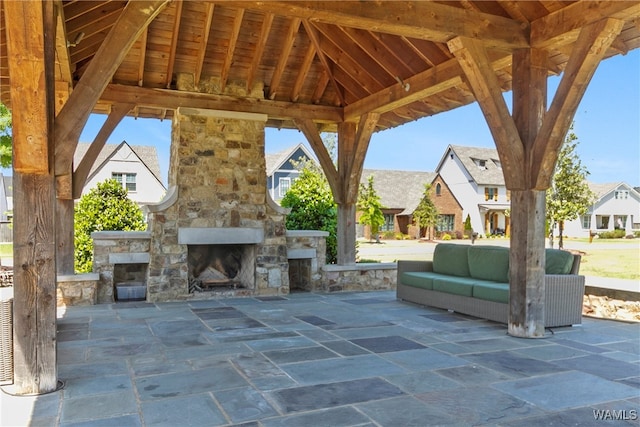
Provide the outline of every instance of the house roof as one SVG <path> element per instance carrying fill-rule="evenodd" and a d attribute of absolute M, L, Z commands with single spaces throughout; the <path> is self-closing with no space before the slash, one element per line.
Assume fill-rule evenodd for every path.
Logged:
<path fill-rule="evenodd" d="M 478 40 L 485 47 L 500 90 L 507 92 L 512 86 L 512 52 L 529 47 L 545 50 L 548 75 L 559 75 L 565 68 L 582 28 L 608 18 L 622 21 L 623 28 L 603 54 L 607 58 L 640 47 L 637 1 L 475 1 L 449 2 L 436 1 L 386 2 L 336 1 L 314 2 L 274 1 L 177 1 L 139 6 L 153 19 L 128 50 L 93 111 L 106 114 L 115 103 L 136 101 L 130 116 L 168 119 L 181 104 L 208 105 L 204 108 L 268 114 L 268 127 L 295 127 L 293 120 L 310 118 L 319 124 L 334 124 L 347 120 L 355 120 L 369 112 L 381 114 L 376 129 L 385 129 L 472 103 L 474 97 L 449 43 L 457 37 Z M 104 63 L 114 27 L 123 29 L 127 14 L 140 1 L 63 0 L 55 3 L 58 26 L 66 32 L 56 37 L 56 81 L 76 86 L 89 72 L 112 65 Z M 8 51 L 0 48 L 0 100 L 10 107 L 10 82 L 8 74 Z M 5 27 L 12 24 L 0 18 L 0 46 L 8 46 Z M 194 99 L 193 91 L 203 91 L 200 99 Z M 240 100 L 224 98 L 234 94 Z M 1 18 L 5 2 L 0 2 Z"/>
<path fill-rule="evenodd" d="M 90 177 L 98 170 L 125 144 L 133 151 L 160 183 L 162 183 L 160 168 L 156 147 L 154 146 L 131 145 L 124 141 L 119 144 L 105 144 L 95 161 L 89 173 L 88 177 Z M 78 165 L 84 156 L 91 144 L 87 143 L 79 143 L 74 154 L 74 165 Z"/>
<path fill-rule="evenodd" d="M 600 200 L 605 196 L 621 187 L 621 186 L 632 192 L 637 193 L 638 197 L 640 197 L 640 193 L 635 188 L 624 182 L 606 183 L 598 183 L 588 182 L 589 189 L 594 192 L 596 196 L 596 200 Z"/>
<path fill-rule="evenodd" d="M 285 162 L 289 161 L 296 151 L 299 149 L 303 150 L 306 156 L 310 159 L 317 163 L 317 160 L 315 156 L 311 151 L 307 149 L 305 145 L 301 143 L 276 153 L 270 153 L 265 154 L 267 177 L 268 176 L 272 175 L 276 170 L 280 169 Z"/>
<path fill-rule="evenodd" d="M 431 183 L 436 178 L 436 173 L 432 172 L 364 169 L 361 178 L 361 184 L 367 185 L 369 176 L 373 176 L 373 182 L 376 193 L 380 196 L 383 207 L 389 209 L 404 209 L 399 215 L 407 215 L 413 213 L 422 199 L 425 184 Z"/>
<path fill-rule="evenodd" d="M 453 145 L 449 145 L 436 169 L 439 172 L 447 156 L 453 151 L 460 160 L 466 170 L 475 182 L 479 185 L 496 185 L 501 186 L 505 185 L 504 177 L 499 158 L 497 149 L 493 148 L 476 147 Z M 484 167 L 478 165 L 478 161 L 484 161 Z"/>

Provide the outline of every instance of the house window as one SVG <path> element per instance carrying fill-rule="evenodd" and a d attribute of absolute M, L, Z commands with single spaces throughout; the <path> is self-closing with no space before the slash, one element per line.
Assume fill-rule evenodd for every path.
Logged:
<path fill-rule="evenodd" d="M 490 187 L 485 187 L 485 201 L 493 200 L 496 201 L 498 200 L 498 188 Z"/>
<path fill-rule="evenodd" d="M 280 197 L 284 197 L 287 192 L 290 188 L 291 184 L 291 179 L 287 177 L 288 178 L 279 178 L 279 195 Z"/>
<path fill-rule="evenodd" d="M 486 160 L 476 159 L 474 159 L 474 162 L 478 168 L 483 169 L 483 170 L 486 169 Z"/>
<path fill-rule="evenodd" d="M 596 225 L 597 229 L 608 229 L 609 227 L 609 221 L 610 217 L 607 215 L 596 215 Z"/>
<path fill-rule="evenodd" d="M 136 177 L 136 173 L 112 173 L 112 178 L 119 182 L 128 192 L 137 192 Z"/>
<path fill-rule="evenodd" d="M 591 229 L 591 215 L 582 215 L 581 218 L 582 224 L 582 228 L 586 230 Z"/>
<path fill-rule="evenodd" d="M 438 183 L 436 185 L 436 196 L 441 196 L 441 185 L 442 184 Z"/>
<path fill-rule="evenodd" d="M 447 214 L 443 215 L 439 215 L 436 225 L 436 231 L 453 231 L 455 227 L 455 215 L 451 214 Z"/>
<path fill-rule="evenodd" d="M 629 193 L 629 191 L 625 190 L 618 190 L 616 191 L 615 192 L 615 199 L 618 199 L 623 200 L 628 199 Z"/>
<path fill-rule="evenodd" d="M 395 227 L 394 226 L 394 215 L 392 214 L 384 214 L 385 223 L 381 226 L 380 231 L 394 231 Z"/>

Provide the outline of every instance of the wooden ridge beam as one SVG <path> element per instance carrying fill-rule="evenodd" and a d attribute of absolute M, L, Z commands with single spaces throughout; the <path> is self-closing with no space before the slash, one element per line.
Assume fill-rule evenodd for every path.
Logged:
<path fill-rule="evenodd" d="M 624 21 L 613 19 L 606 19 L 586 26 L 581 30 L 580 35 L 574 47 L 549 110 L 546 114 L 533 146 L 531 179 L 537 189 L 546 189 L 550 186 L 556 163 L 559 150 L 570 127 L 577 108 L 596 69 L 611 44 L 620 33 L 624 25 Z"/>
<path fill-rule="evenodd" d="M 174 110 L 180 107 L 186 107 L 267 114 L 270 118 L 289 119 L 300 119 L 312 117 L 314 121 L 319 122 L 334 123 L 342 121 L 342 108 L 316 105 L 306 105 L 289 102 L 267 100 L 247 97 L 243 98 L 224 95 L 205 94 L 156 88 L 156 89 L 143 88 L 124 85 L 108 84 L 99 100 L 109 103 L 124 103 L 131 102 L 139 106 L 170 109 Z"/>
<path fill-rule="evenodd" d="M 133 44 L 148 25 L 166 5 L 170 0 L 141 0 L 128 3 L 118 20 L 107 36 L 64 106 L 55 121 L 55 171 L 56 175 L 68 173 L 80 135 L 89 116 L 103 91 Z"/>
<path fill-rule="evenodd" d="M 284 16 L 296 17 L 306 20 L 391 34 L 445 43 L 456 36 L 461 36 L 479 39 L 488 47 L 510 50 L 516 48 L 528 47 L 528 26 L 515 20 L 475 11 L 467 10 L 433 2 L 422 1 L 395 3 L 393 8 L 384 2 L 339 1 L 227 1 L 225 5 L 269 12 Z"/>
<path fill-rule="evenodd" d="M 522 171 L 525 158 L 524 148 L 517 128 L 503 97 L 501 88 L 495 72 L 493 69 L 484 46 L 477 40 L 459 37 L 448 43 L 449 48 L 458 60 L 466 76 L 467 80 L 484 115 L 494 139 L 502 165 L 506 186 L 510 189 L 526 189 L 528 184 Z"/>

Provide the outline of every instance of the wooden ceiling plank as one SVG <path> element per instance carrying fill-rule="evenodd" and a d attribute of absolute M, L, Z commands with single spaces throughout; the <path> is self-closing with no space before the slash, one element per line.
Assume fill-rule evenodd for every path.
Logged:
<path fill-rule="evenodd" d="M 67 34 L 64 19 L 64 12 L 61 0 L 56 0 L 54 4 L 54 8 L 56 15 L 56 49 L 55 53 L 56 57 L 56 71 L 55 73 L 57 82 L 65 82 L 67 85 L 67 92 L 71 91 L 73 79 L 71 69 L 71 65 L 69 56 Z"/>
<path fill-rule="evenodd" d="M 129 103 L 127 104 L 113 104 L 110 112 L 107 118 L 94 140 L 90 145 L 80 162 L 73 173 L 73 190 L 72 195 L 73 199 L 77 199 L 81 197 L 82 191 L 94 163 L 113 131 L 121 121 L 136 105 Z"/>
<path fill-rule="evenodd" d="M 55 122 L 55 168 L 56 174 L 68 173 L 80 135 L 92 110 L 104 89 L 133 44 L 144 29 L 167 4 L 168 0 L 142 0 L 128 3 L 116 24 L 98 50 L 83 76 L 77 84 L 65 105 L 60 112 Z"/>
<path fill-rule="evenodd" d="M 307 76 L 312 63 L 316 55 L 316 51 L 314 46 L 311 43 L 308 48 L 302 63 L 299 70 L 298 69 L 296 80 L 293 87 L 291 97 L 291 102 L 297 102 L 299 98 L 302 87 Z"/>
<path fill-rule="evenodd" d="M 301 21 L 300 18 L 295 17 L 290 20 L 290 24 L 282 45 L 280 56 L 269 85 L 268 95 L 267 97 L 272 100 L 274 99 L 279 88 L 282 77 L 284 73 L 287 62 L 296 37 L 298 33 Z"/>
<path fill-rule="evenodd" d="M 482 40 L 489 47 L 509 50 L 528 46 L 527 26 L 514 20 L 486 13 L 476 12 L 433 2 L 418 2 L 396 3 L 392 9 L 384 2 L 336 1 L 276 1 L 236 2 L 230 1 L 225 4 L 238 4 L 243 7 L 291 16 L 295 16 L 313 22 L 324 22 L 330 24 L 364 29 L 384 33 L 423 39 L 445 43 L 456 35 Z"/>
<path fill-rule="evenodd" d="M 386 50 L 386 55 L 394 59 L 394 61 L 403 66 L 408 72 L 403 75 L 397 75 L 401 78 L 412 75 L 424 70 L 425 66 L 419 69 L 413 64 L 409 64 L 408 62 L 411 58 L 408 56 L 403 55 L 404 48 L 395 37 L 389 37 L 388 35 L 381 33 L 369 32 L 376 40 L 376 42 Z"/>
<path fill-rule="evenodd" d="M 598 2 L 577 2 L 545 16 L 531 23 L 531 47 L 549 49 L 576 41 L 580 33 L 580 29 L 587 25 L 598 21 L 606 17 L 629 21 L 640 17 L 640 1 L 606 1 Z"/>
<path fill-rule="evenodd" d="M 175 12 L 173 25 L 171 45 L 170 50 L 169 57 L 167 63 L 165 83 L 165 88 L 170 88 L 173 76 L 179 35 L 179 31 L 183 6 L 183 0 L 175 0 Z"/>
<path fill-rule="evenodd" d="M 208 3 L 207 8 L 206 15 L 204 19 L 205 25 L 202 32 L 201 37 L 201 41 L 200 46 L 198 50 L 198 55 L 196 63 L 196 69 L 194 75 L 194 82 L 196 86 L 199 84 L 202 74 L 206 52 L 210 35 L 215 5 L 214 3 Z"/>
<path fill-rule="evenodd" d="M 506 186 L 510 189 L 525 189 L 525 180 L 521 170 L 525 157 L 524 148 L 514 121 L 506 104 L 495 72 L 484 47 L 478 40 L 459 37 L 449 41 L 448 45 L 453 55 L 457 58 L 478 103 L 484 115 L 494 139 L 501 160 Z"/>
<path fill-rule="evenodd" d="M 317 157 L 326 177 L 337 203 L 341 203 L 337 200 L 342 200 L 342 191 L 338 174 L 338 171 L 335 166 L 331 157 L 326 148 L 315 123 L 310 118 L 300 118 L 295 120 L 295 124 L 299 130 L 303 133 Z"/>
<path fill-rule="evenodd" d="M 112 103 L 119 103 L 133 102 L 138 106 L 154 108 L 165 108 L 174 110 L 180 107 L 185 107 L 267 114 L 271 118 L 289 119 L 311 117 L 314 121 L 321 122 L 334 123 L 342 121 L 342 108 L 314 105 L 296 104 L 289 102 L 267 100 L 248 97 L 241 97 L 222 95 L 206 94 L 157 88 L 158 89 L 145 88 L 123 85 L 109 84 L 102 93 L 101 101 Z"/>
<path fill-rule="evenodd" d="M 141 51 L 139 60 L 138 73 L 138 86 L 142 87 L 144 83 L 144 72 L 146 55 L 147 49 L 146 49 L 148 33 L 148 27 L 146 27 L 142 33 L 139 43 L 140 43 L 140 51 Z"/>
<path fill-rule="evenodd" d="M 342 90 L 342 89 L 338 83 L 335 79 L 334 75 L 333 70 L 327 58 L 321 48 L 319 37 L 314 26 L 310 22 L 306 21 L 303 21 L 303 25 L 307 34 L 315 48 L 318 56 L 330 81 L 333 86 L 338 97 L 340 102 L 340 105 L 343 106 L 346 104 Z"/>
<path fill-rule="evenodd" d="M 619 34 L 624 25 L 623 21 L 615 19 L 605 19 L 595 23 L 585 26 L 581 31 L 550 107 L 534 143 L 532 158 L 532 164 L 536 166 L 532 171 L 532 178 L 535 183 L 535 188 L 544 189 L 549 187 L 554 172 L 557 159 L 557 154 L 569 129 L 575 113 L 592 77 L 610 45 Z"/>
<path fill-rule="evenodd" d="M 262 23 L 260 33 L 250 67 L 248 72 L 247 83 L 247 90 L 251 91 L 258 69 L 264 53 L 265 47 L 267 43 L 274 17 L 273 13 L 266 13 Z"/>
<path fill-rule="evenodd" d="M 232 30 L 229 36 L 229 43 L 222 67 L 220 81 L 220 90 L 224 92 L 228 78 L 230 69 L 233 62 L 233 58 L 244 15 L 244 9 L 237 9 L 233 24 Z"/>

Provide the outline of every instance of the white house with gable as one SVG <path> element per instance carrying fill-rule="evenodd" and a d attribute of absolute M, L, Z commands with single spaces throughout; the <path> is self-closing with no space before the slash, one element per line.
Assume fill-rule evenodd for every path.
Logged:
<path fill-rule="evenodd" d="M 589 187 L 596 194 L 596 200 L 586 214 L 573 221 L 565 222 L 565 235 L 573 237 L 588 237 L 590 232 L 597 233 L 605 231 L 625 230 L 625 236 L 640 230 L 640 193 L 625 182 L 600 184 L 589 183 Z"/>

